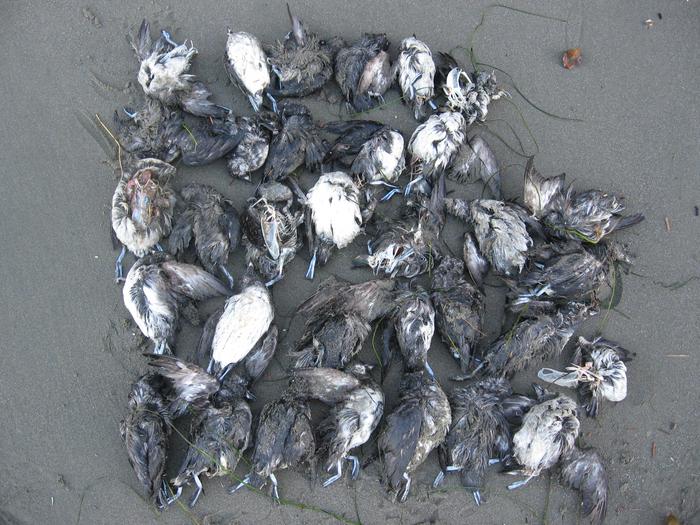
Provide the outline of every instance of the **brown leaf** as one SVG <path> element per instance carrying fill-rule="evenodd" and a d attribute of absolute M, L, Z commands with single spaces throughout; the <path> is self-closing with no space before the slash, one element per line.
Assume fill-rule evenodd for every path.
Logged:
<path fill-rule="evenodd" d="M 563 67 L 567 69 L 571 69 L 577 66 L 581 63 L 582 59 L 581 48 L 573 48 L 566 51 L 562 57 Z"/>

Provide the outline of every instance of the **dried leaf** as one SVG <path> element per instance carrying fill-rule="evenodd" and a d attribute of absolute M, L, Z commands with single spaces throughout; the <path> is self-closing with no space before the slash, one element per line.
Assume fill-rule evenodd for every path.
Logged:
<path fill-rule="evenodd" d="M 581 64 L 582 58 L 581 49 L 582 48 L 578 47 L 567 50 L 562 57 L 563 67 L 567 69 L 571 69 Z"/>

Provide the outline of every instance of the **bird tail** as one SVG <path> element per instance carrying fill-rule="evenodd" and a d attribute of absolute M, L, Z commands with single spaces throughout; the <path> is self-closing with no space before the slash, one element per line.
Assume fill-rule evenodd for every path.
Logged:
<path fill-rule="evenodd" d="M 357 95 L 353 98 L 352 105 L 356 112 L 364 112 L 374 108 L 375 104 L 375 100 L 369 95 L 365 93 Z"/>
<path fill-rule="evenodd" d="M 640 214 L 635 214 L 630 216 L 622 217 L 613 230 L 616 231 L 631 227 L 643 221 L 645 218 L 643 214 L 639 213 Z"/>
<path fill-rule="evenodd" d="M 231 111 L 230 109 L 216 104 L 209 100 L 211 93 L 207 87 L 200 82 L 195 82 L 191 87 L 190 91 L 181 99 L 181 104 L 184 110 L 196 116 L 202 117 L 225 118 Z"/>
<path fill-rule="evenodd" d="M 371 256 L 364 254 L 362 255 L 356 256 L 352 261 L 352 267 L 355 268 L 370 267 L 369 257 Z"/>
<path fill-rule="evenodd" d="M 294 368 L 302 368 L 319 366 L 323 359 L 323 353 L 324 355 L 323 347 L 316 347 L 311 340 L 307 340 L 305 344 L 300 344 L 297 348 L 290 352 L 290 356 L 296 359 L 294 366 Z"/>

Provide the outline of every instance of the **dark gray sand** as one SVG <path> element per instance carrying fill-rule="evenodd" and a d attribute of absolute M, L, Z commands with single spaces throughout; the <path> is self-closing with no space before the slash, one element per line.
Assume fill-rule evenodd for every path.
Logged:
<path fill-rule="evenodd" d="M 5 1 L 0 6 L 0 41 L 2 45 L 0 157 L 2 161 L 1 217 L 2 377 L 0 389 L 0 523 L 330 523 L 339 518 L 361 523 L 579 523 L 578 496 L 547 474 L 511 494 L 505 488 L 512 478 L 492 473 L 480 508 L 453 478 L 437 493 L 429 485 L 439 468 L 434 454 L 419 470 L 410 500 L 402 505 L 389 501 L 378 481 L 378 464 L 370 465 L 355 484 L 344 480 L 325 490 L 296 472 L 279 473 L 281 497 L 310 507 L 274 506 L 266 497 L 244 490 L 230 497 L 219 480 L 205 482 L 206 493 L 192 514 L 176 506 L 160 514 L 141 499 L 118 432 L 131 382 L 144 370 L 145 363 L 113 277 L 114 252 L 110 240 L 108 207 L 115 184 L 113 147 L 87 122 L 96 112 L 109 122 L 113 109 L 141 99 L 134 86 L 137 65 L 126 38 L 146 16 L 155 28 L 168 27 L 177 39 L 191 38 L 200 52 L 194 70 L 215 89 L 216 100 L 246 114 L 250 111 L 242 96 L 229 84 L 221 62 L 228 27 L 252 32 L 268 42 L 289 31 L 283 2 L 173 2 L 162 8 L 154 3 L 89 1 L 62 7 Z M 599 330 L 638 354 L 630 366 L 630 392 L 623 404 L 605 406 L 598 420 L 583 420 L 583 441 L 602 450 L 610 480 L 608 523 L 660 523 L 671 510 L 688 523 L 698 523 L 700 457 L 697 452 L 698 418 L 700 255 L 698 228 L 700 142 L 700 9 L 697 1 L 666 0 L 627 2 L 526 2 L 517 6 L 570 21 L 569 42 L 583 48 L 583 65 L 569 72 L 561 67 L 560 56 L 567 47 L 566 24 L 498 8 L 488 10 L 474 41 L 478 60 L 509 72 L 518 88 L 540 108 L 575 121 L 550 117 L 528 105 L 512 88 L 513 100 L 493 103 L 488 127 L 518 150 L 510 125 L 546 176 L 565 171 L 578 188 L 598 187 L 626 195 L 630 212 L 643 211 L 647 220 L 622 236 L 637 256 L 634 275 L 624 276 L 621 304 L 584 327 L 585 336 Z M 438 2 L 432 7 L 393 0 L 383 3 L 310 1 L 292 6 L 313 31 L 355 39 L 362 31 L 387 32 L 395 50 L 401 38 L 415 33 L 437 51 L 466 45 L 488 3 Z M 314 284 L 302 279 L 308 256 L 298 256 L 274 292 L 280 327 L 287 329 L 278 356 L 257 388 L 256 410 L 280 391 L 287 352 L 299 333 L 300 321 L 291 319 L 297 305 L 331 273 L 356 282 L 369 278 L 369 272 L 349 270 L 349 259 L 364 248 L 362 238 L 320 271 Z M 204 169 L 179 169 L 175 187 L 193 180 L 210 183 L 242 204 L 253 187 L 230 181 L 221 162 Z M 524 160 L 491 135 L 486 134 L 506 172 L 506 196 L 520 196 Z M 410 133 L 415 126 L 406 108 L 395 103 L 370 115 Z M 448 391 L 454 386 L 446 379 L 456 366 L 437 341 L 430 360 Z M 502 322 L 502 290 L 489 287 L 489 338 L 494 338 Z M 200 329 L 184 324 L 176 353 L 190 355 Z M 332 119 L 340 108 L 313 97 L 309 104 L 320 120 Z M 451 221 L 444 238 L 457 251 L 462 227 Z M 184 442 L 174 434 L 170 470 L 177 469 Z M 388 410 L 396 403 L 397 368 L 387 384 Z M 449 186 L 457 195 L 478 196 L 481 186 Z M 517 376 L 516 387 L 526 389 L 537 369 Z M 460 62 L 467 63 L 463 50 L 453 50 Z M 361 357 L 374 360 L 369 344 Z M 568 351 L 553 365 L 566 365 Z M 232 267 L 240 273 L 241 253 Z M 203 315 L 216 304 L 203 305 Z"/>

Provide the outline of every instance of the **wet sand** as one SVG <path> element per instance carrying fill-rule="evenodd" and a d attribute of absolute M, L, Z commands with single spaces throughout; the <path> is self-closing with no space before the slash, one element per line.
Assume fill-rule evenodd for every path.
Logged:
<path fill-rule="evenodd" d="M 272 504 L 267 498 L 245 490 L 230 497 L 219 480 L 205 481 L 205 494 L 192 514 L 176 506 L 159 515 L 141 498 L 118 432 L 131 382 L 144 370 L 145 362 L 113 276 L 114 259 L 107 211 L 115 184 L 113 148 L 87 121 L 96 112 L 107 122 L 116 108 L 141 100 L 134 86 L 137 64 L 126 38 L 146 16 L 155 28 L 168 27 L 177 39 L 191 38 L 200 51 L 193 70 L 215 90 L 215 99 L 241 113 L 250 113 L 243 96 L 229 84 L 221 61 L 228 27 L 252 32 L 269 42 L 289 31 L 283 2 L 173 2 L 165 9 L 151 3 L 91 1 L 47 8 L 16 1 L 0 3 L 0 40 L 2 47 L 0 157 L 2 161 L 0 291 L 5 307 L 0 319 L 3 352 L 0 388 L 0 523 L 331 523 L 338 517 L 361 523 L 578 523 L 578 496 L 545 475 L 512 494 L 505 488 L 512 478 L 492 473 L 480 508 L 453 478 L 437 493 L 429 485 L 439 468 L 434 455 L 418 470 L 411 499 L 401 506 L 390 501 L 378 482 L 378 464 L 370 465 L 355 484 L 344 480 L 325 490 L 295 471 L 278 475 L 283 498 L 324 509 L 329 513 Z M 519 150 L 513 127 L 526 154 L 536 154 L 537 167 L 548 176 L 564 171 L 577 188 L 598 187 L 625 194 L 630 212 L 644 211 L 646 222 L 620 236 L 637 256 L 632 275 L 624 275 L 622 300 L 616 310 L 600 316 L 581 330 L 587 336 L 599 331 L 638 354 L 629 367 L 629 396 L 622 404 L 605 406 L 598 420 L 582 420 L 582 441 L 600 449 L 607 463 L 610 485 L 608 523 L 660 523 L 670 510 L 689 523 L 698 522 L 698 361 L 700 272 L 699 225 L 700 53 L 700 7 L 697 1 L 593 2 L 578 3 L 524 2 L 519 7 L 570 20 L 569 43 L 583 47 L 583 66 L 570 72 L 561 67 L 560 56 L 567 47 L 564 23 L 496 8 L 489 10 L 473 42 L 479 61 L 507 71 L 519 89 L 536 105 L 567 119 L 551 117 L 527 104 L 514 88 L 512 100 L 493 103 L 487 127 Z M 308 26 L 320 34 L 357 38 L 362 31 L 389 33 L 394 53 L 401 38 L 414 33 L 437 51 L 467 45 L 487 3 L 442 2 L 434 7 L 391 0 L 380 4 L 312 1 L 292 6 Z M 286 330 L 277 357 L 257 388 L 256 412 L 280 391 L 289 349 L 299 334 L 301 321 L 292 317 L 297 305 L 328 275 L 359 282 L 371 276 L 367 271 L 350 270 L 350 258 L 362 250 L 366 239 L 360 239 L 321 270 L 313 284 L 303 278 L 308 255 L 299 255 L 273 293 L 280 326 Z M 211 184 L 242 205 L 253 189 L 243 182 L 230 183 L 223 162 L 199 169 L 179 168 L 175 187 L 194 180 Z M 519 197 L 525 159 L 482 128 L 506 173 L 504 184 L 507 197 Z M 370 115 L 410 134 L 415 126 L 407 109 L 396 102 Z M 502 322 L 502 289 L 488 287 L 488 340 L 496 337 Z M 446 380 L 456 365 L 436 340 L 430 359 L 447 391 L 455 385 Z M 200 329 L 184 323 L 176 353 L 190 355 Z M 320 120 L 336 119 L 340 108 L 313 97 L 308 103 Z M 463 228 L 451 219 L 444 238 L 457 251 Z M 478 197 L 480 185 L 449 186 L 456 196 Z M 397 368 L 386 384 L 388 409 L 396 402 Z M 184 443 L 174 435 L 170 469 L 177 469 Z M 535 376 L 536 368 L 518 376 L 515 385 L 524 391 Z M 231 268 L 239 275 L 243 257 L 239 251 Z M 566 366 L 570 350 L 549 365 Z M 463 50 L 453 50 L 460 63 L 468 64 Z M 368 344 L 360 357 L 374 360 Z M 203 315 L 218 304 L 213 301 L 202 306 Z M 314 178 L 306 174 L 300 181 L 307 188 Z"/>

